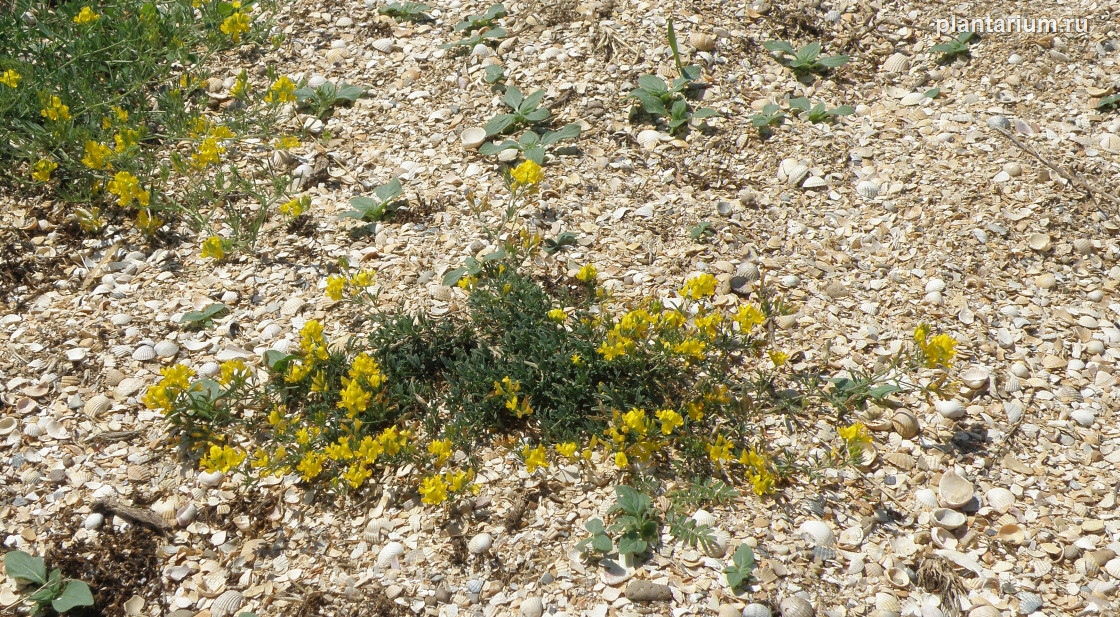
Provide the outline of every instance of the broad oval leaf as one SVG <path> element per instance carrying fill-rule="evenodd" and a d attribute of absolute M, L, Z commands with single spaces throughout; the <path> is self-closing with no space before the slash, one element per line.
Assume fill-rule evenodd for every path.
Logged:
<path fill-rule="evenodd" d="M 511 85 L 507 87 L 505 92 L 501 100 L 510 108 L 516 110 L 520 107 L 524 99 L 523 95 L 519 88 Z"/>
<path fill-rule="evenodd" d="M 654 75 L 642 75 L 637 80 L 638 87 L 655 94 L 661 94 L 668 91 L 667 83 L 659 77 Z"/>
<path fill-rule="evenodd" d="M 513 114 L 499 114 L 486 123 L 483 128 L 484 128 L 488 137 L 499 134 L 507 130 L 514 122 L 516 118 Z"/>
<path fill-rule="evenodd" d="M 9 551 L 5 556 L 5 573 L 11 578 L 21 579 L 41 585 L 45 584 L 47 580 L 47 572 L 44 560 L 40 557 L 31 555 L 22 551 Z"/>
<path fill-rule="evenodd" d="M 796 54 L 796 51 L 789 42 L 778 40 L 771 40 L 763 43 L 763 46 L 766 50 L 774 52 L 782 52 L 790 54 Z"/>
<path fill-rule="evenodd" d="M 545 145 L 550 145 L 558 142 L 562 140 L 577 138 L 581 132 L 581 126 L 577 123 L 571 123 L 558 130 L 546 133 L 541 139 L 541 143 Z"/>
<path fill-rule="evenodd" d="M 389 182 L 374 189 L 374 194 L 383 202 L 387 201 L 399 195 L 402 191 L 402 186 L 399 178 L 395 178 Z"/>
<path fill-rule="evenodd" d="M 60 595 L 51 602 L 51 606 L 59 613 L 64 613 L 75 607 L 82 606 L 92 606 L 95 602 L 88 586 L 84 582 L 75 580 L 68 580 L 64 586 Z"/>

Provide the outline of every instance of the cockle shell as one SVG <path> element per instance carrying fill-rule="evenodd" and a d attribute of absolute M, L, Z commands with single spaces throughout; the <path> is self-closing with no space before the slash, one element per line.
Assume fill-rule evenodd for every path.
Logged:
<path fill-rule="evenodd" d="M 964 416 L 966 412 L 964 406 L 961 402 L 954 399 L 940 400 L 934 402 L 934 408 L 940 415 L 948 419 L 958 419 Z"/>
<path fill-rule="evenodd" d="M 227 617 L 234 614 L 243 604 L 244 598 L 240 592 L 235 590 L 227 590 L 215 599 L 210 609 L 211 617 Z"/>
<path fill-rule="evenodd" d="M 815 610 L 810 602 L 798 596 L 791 596 L 782 600 L 780 604 L 780 613 L 782 617 L 814 617 Z"/>
<path fill-rule="evenodd" d="M 993 509 L 1001 513 L 1006 513 L 1014 504 L 1016 499 L 1014 494 L 1009 489 L 998 487 L 989 490 L 985 495 L 986 503 Z"/>
<path fill-rule="evenodd" d="M 97 394 L 87 400 L 83 408 L 84 413 L 89 416 L 94 417 L 99 416 L 107 411 L 111 404 L 111 400 L 106 396 L 102 394 Z"/>
<path fill-rule="evenodd" d="M 378 554 L 376 562 L 379 567 L 397 567 L 399 564 L 399 558 L 405 551 L 403 544 L 399 542 L 390 542 L 382 548 Z"/>
<path fill-rule="evenodd" d="M 651 129 L 646 129 L 641 131 L 640 131 L 636 137 L 637 142 L 643 149 L 650 150 L 654 149 L 662 140 L 662 134 L 655 130 Z"/>
<path fill-rule="evenodd" d="M 799 528 L 799 535 L 813 544 L 817 546 L 832 546 L 834 539 L 834 533 L 831 528 L 826 522 L 818 520 L 808 520 L 801 524 Z"/>
<path fill-rule="evenodd" d="M 1104 564 L 1104 568 L 1106 572 L 1115 579 L 1120 579 L 1120 558 L 1115 558 L 1110 560 Z"/>
<path fill-rule="evenodd" d="M 868 200 L 874 199 L 880 193 L 880 187 L 878 183 L 872 180 L 861 180 L 856 185 L 856 190 L 859 195 Z"/>
<path fill-rule="evenodd" d="M 901 609 L 901 604 L 899 598 L 892 593 L 882 592 L 878 592 L 875 596 L 874 605 L 877 610 L 898 613 Z"/>
<path fill-rule="evenodd" d="M 772 614 L 770 609 L 765 605 L 758 603 L 751 603 L 744 607 L 741 613 L 742 617 L 771 617 Z"/>
<path fill-rule="evenodd" d="M 933 527 L 930 532 L 931 540 L 936 547 L 946 549 L 956 549 L 958 542 L 957 538 L 947 529 L 940 527 Z"/>
<path fill-rule="evenodd" d="M 973 390 L 979 390 L 988 386 L 991 375 L 991 370 L 986 367 L 977 365 L 973 365 L 961 372 L 960 377 L 963 383 L 969 388 Z"/>
<path fill-rule="evenodd" d="M 481 127 L 471 127 L 462 131 L 460 135 L 461 142 L 465 148 L 473 150 L 478 148 L 487 138 L 486 130 Z"/>
<path fill-rule="evenodd" d="M 691 517 L 697 526 L 711 526 L 715 523 L 716 519 L 714 515 L 703 509 L 698 509 Z"/>
<path fill-rule="evenodd" d="M 949 471 L 942 475 L 938 486 L 939 502 L 945 507 L 959 509 L 965 506 L 973 499 L 975 490 L 974 485 L 965 478 L 954 471 Z"/>
<path fill-rule="evenodd" d="M 13 432 L 17 428 L 18 424 L 17 420 L 14 417 L 6 416 L 0 419 L 0 437 L 5 436 Z"/>
<path fill-rule="evenodd" d="M 990 605 L 978 605 L 980 606 L 975 606 L 968 612 L 968 617 L 1002 617 L 1001 611 L 995 607 Z"/>
<path fill-rule="evenodd" d="M 1018 524 L 1011 523 L 1001 526 L 997 532 L 996 539 L 1004 543 L 1017 546 L 1023 544 L 1026 538 L 1025 530 Z"/>
<path fill-rule="evenodd" d="M 896 52 L 887 58 L 882 64 L 882 68 L 885 72 L 894 73 L 898 73 L 907 71 L 909 67 L 909 58 L 903 53 Z"/>
<path fill-rule="evenodd" d="M 917 436 L 920 431 L 920 424 L 917 417 L 911 412 L 904 410 L 900 410 L 893 415 L 891 419 L 892 426 L 895 432 L 905 439 L 909 439 Z"/>
<path fill-rule="evenodd" d="M 938 527 L 950 530 L 958 528 L 967 523 L 967 516 L 956 510 L 948 508 L 937 508 L 932 514 L 932 523 Z"/>
<path fill-rule="evenodd" d="M 886 570 L 885 575 L 888 582 L 893 586 L 900 589 L 908 588 L 911 584 L 910 574 L 905 569 L 898 567 L 892 567 Z"/>
<path fill-rule="evenodd" d="M 476 535 L 469 540 L 467 546 L 469 552 L 474 555 L 480 555 L 485 553 L 491 548 L 493 541 L 491 534 L 485 532 Z"/>
<path fill-rule="evenodd" d="M 840 548 L 851 550 L 859 547 L 863 542 L 865 535 L 863 530 L 859 525 L 846 528 L 838 534 L 837 543 Z"/>
<path fill-rule="evenodd" d="M 707 548 L 705 552 L 709 557 L 716 558 L 722 558 L 726 554 L 729 547 L 730 539 L 730 533 L 721 529 L 712 530 L 712 542 Z"/>

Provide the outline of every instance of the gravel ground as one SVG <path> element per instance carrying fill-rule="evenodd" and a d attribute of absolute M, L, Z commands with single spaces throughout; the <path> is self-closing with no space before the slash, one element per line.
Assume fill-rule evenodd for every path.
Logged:
<path fill-rule="evenodd" d="M 291 77 L 322 77 L 369 87 L 369 95 L 327 119 L 323 142 L 302 146 L 291 166 L 312 199 L 312 228 L 300 234 L 278 221 L 265 231 L 258 253 L 214 265 L 199 259 L 194 243 L 148 246 L 131 235 L 79 241 L 37 223 L 44 204 L 12 203 L 3 208 L 7 297 L 0 309 L 0 530 L 5 547 L 82 556 L 101 587 L 121 590 L 116 614 L 224 616 L 248 609 L 260 615 L 738 615 L 751 602 L 784 616 L 1116 615 L 1120 521 L 1115 514 L 1120 438 L 1115 421 L 1120 331 L 1118 204 L 1120 114 L 1094 111 L 1095 101 L 1120 85 L 1120 7 L 1104 2 L 850 2 L 509 2 L 508 37 L 493 51 L 455 55 L 439 48 L 460 16 L 485 10 L 484 2 L 442 2 L 431 24 L 396 24 L 360 1 L 327 5 L 295 0 L 276 16 L 287 42 L 266 60 Z M 463 196 L 469 192 L 504 201 L 496 160 L 464 147 L 459 135 L 502 110 L 482 70 L 495 61 L 522 90 L 544 88 L 557 125 L 580 122 L 579 154 L 558 156 L 545 167 L 544 189 L 523 222 L 549 235 L 574 231 L 579 244 L 535 266 L 560 273 L 594 262 L 605 285 L 623 297 L 670 296 L 688 274 L 712 271 L 723 283 L 721 302 L 735 302 L 731 282 L 760 271 L 799 311 L 781 324 L 783 342 L 806 362 L 853 370 L 889 354 L 924 320 L 961 340 L 960 393 L 937 407 L 902 397 L 918 427 L 871 418 L 878 456 L 861 477 L 846 471 L 763 500 L 748 495 L 709 513 L 732 547 L 748 542 L 759 557 L 756 580 L 737 595 L 724 582 L 725 557 L 704 555 L 670 540 L 640 569 L 593 567 L 571 557 L 586 518 L 603 515 L 613 499 L 611 474 L 590 478 L 557 467 L 530 478 L 514 454 L 486 448 L 477 499 L 456 521 L 466 538 L 491 533 L 493 546 L 476 555 L 446 531 L 446 516 L 392 492 L 334 502 L 283 479 L 246 489 L 236 478 L 211 477 L 181 464 L 166 441 L 161 417 L 137 402 L 163 365 L 181 361 L 206 372 L 218 362 L 292 344 L 306 319 L 320 318 L 337 337 L 355 315 L 323 298 L 322 281 L 340 256 L 378 271 L 383 303 L 439 316 L 459 309 L 465 294 L 438 284 L 446 271 L 488 248 Z M 673 64 L 663 35 L 666 18 L 675 19 L 685 55 L 705 68 L 703 104 L 725 113 L 681 140 L 629 119 L 633 81 L 651 70 L 671 77 Z M 1088 19 L 1085 33 L 985 33 L 967 60 L 937 64 L 935 18 L 1015 16 Z M 412 210 L 380 226 L 375 237 L 351 239 L 352 222 L 336 219 L 349 200 L 400 176 Z M 806 87 L 760 45 L 770 39 L 824 42 L 825 52 L 851 54 L 851 63 Z M 856 108 L 831 126 L 792 118 L 762 141 L 749 115 L 790 95 Z M 216 301 L 233 307 L 212 331 L 183 332 L 180 315 Z M 233 55 L 215 70 L 220 79 L 252 68 Z M 636 580 L 654 583 L 664 600 L 638 601 Z M 698 242 L 687 231 L 703 220 L 716 232 Z M 0 606 L 15 600 L 10 580 L 0 587 Z"/>

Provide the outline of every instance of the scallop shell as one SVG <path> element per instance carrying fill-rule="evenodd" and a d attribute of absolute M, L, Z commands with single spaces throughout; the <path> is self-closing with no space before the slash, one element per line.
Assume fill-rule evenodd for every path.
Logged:
<path fill-rule="evenodd" d="M 156 355 L 163 358 L 171 357 L 178 353 L 179 347 L 175 342 L 168 340 L 162 340 L 155 344 L 153 349 Z"/>
<path fill-rule="evenodd" d="M 1005 513 L 1014 505 L 1016 499 L 1014 494 L 1006 488 L 999 487 L 988 490 L 985 496 L 985 500 L 989 506 L 998 512 Z"/>
<path fill-rule="evenodd" d="M 914 468 L 917 462 L 916 458 L 904 452 L 891 452 L 884 455 L 884 459 L 892 465 L 903 470 L 910 470 Z"/>
<path fill-rule="evenodd" d="M 829 525 L 823 521 L 817 520 L 807 520 L 799 528 L 799 535 L 816 546 L 832 546 L 834 539 L 834 533 Z"/>
<path fill-rule="evenodd" d="M 175 522 L 176 518 L 177 509 L 174 502 L 169 500 L 161 500 L 152 504 L 151 508 L 153 512 L 168 524 L 172 524 Z"/>
<path fill-rule="evenodd" d="M 950 530 L 958 528 L 967 523 L 967 516 L 956 510 L 948 508 L 937 508 L 932 514 L 932 523 L 938 527 Z"/>
<path fill-rule="evenodd" d="M 134 350 L 131 355 L 134 360 L 141 361 L 148 361 L 154 359 L 156 355 L 154 348 L 148 345 L 141 345 Z"/>
<path fill-rule="evenodd" d="M 691 517 L 697 526 L 712 526 L 717 521 L 714 515 L 706 510 L 700 509 L 695 512 Z"/>
<path fill-rule="evenodd" d="M 888 582 L 893 586 L 900 589 L 908 588 L 911 584 L 911 579 L 909 573 L 903 568 L 897 567 L 893 567 L 885 570 L 885 576 Z"/>
<path fill-rule="evenodd" d="M 1012 523 L 1001 526 L 997 532 L 996 539 L 1004 543 L 1012 545 L 1020 545 L 1024 543 L 1026 539 L 1026 534 L 1024 529 L 1020 525 Z"/>
<path fill-rule="evenodd" d="M 469 552 L 474 555 L 480 555 L 485 553 L 491 548 L 493 541 L 491 534 L 485 532 L 476 535 L 469 540 L 467 546 Z"/>
<path fill-rule="evenodd" d="M 86 415 L 96 417 L 108 411 L 112 401 L 106 396 L 102 394 L 97 394 L 86 401 L 83 410 Z"/>
<path fill-rule="evenodd" d="M 1120 558 L 1115 558 L 1105 563 L 1103 567 L 1109 575 L 1116 579 L 1120 579 Z"/>
<path fill-rule="evenodd" d="M 872 180 L 861 180 L 856 183 L 856 192 L 865 199 L 874 199 L 879 196 L 879 183 Z"/>
<path fill-rule="evenodd" d="M 1034 233 L 1028 239 L 1028 246 L 1033 250 L 1040 252 L 1045 252 L 1051 248 L 1051 240 L 1049 235 L 1044 233 Z"/>
<path fill-rule="evenodd" d="M 892 416 L 891 421 L 892 427 L 894 431 L 904 438 L 909 439 L 917 436 L 920 431 L 920 424 L 918 418 L 911 412 L 904 410 L 900 410 Z"/>
<path fill-rule="evenodd" d="M 930 532 L 931 540 L 936 547 L 946 549 L 956 549 L 958 542 L 957 538 L 947 529 L 940 527 L 933 527 Z"/>
<path fill-rule="evenodd" d="M 1025 591 L 1018 594 L 1019 603 L 1019 609 L 1022 614 L 1027 615 L 1033 613 L 1042 607 L 1043 603 L 1042 598 L 1033 592 Z"/>
<path fill-rule="evenodd" d="M 390 542 L 383 547 L 378 554 L 376 562 L 379 567 L 397 567 L 399 558 L 404 552 L 404 546 L 399 542 Z"/>
<path fill-rule="evenodd" d="M 710 34 L 699 32 L 692 32 L 689 37 L 689 41 L 692 47 L 699 51 L 709 52 L 715 50 L 717 38 Z"/>
<path fill-rule="evenodd" d="M 242 605 L 244 601 L 244 597 L 239 591 L 233 590 L 227 590 L 215 599 L 210 609 L 211 617 L 227 617 L 234 614 Z"/>
<path fill-rule="evenodd" d="M 14 417 L 6 416 L 0 419 L 0 437 L 5 436 L 13 432 L 17 428 L 18 424 L 17 420 Z"/>
<path fill-rule="evenodd" d="M 210 472 L 204 471 L 198 474 L 198 482 L 201 486 L 209 488 L 214 488 L 220 485 L 224 478 L 224 474 L 219 471 Z"/>
<path fill-rule="evenodd" d="M 712 543 L 706 548 L 705 552 L 709 557 L 716 558 L 721 558 L 726 555 L 730 541 L 730 534 L 726 531 L 719 529 L 712 531 Z"/>
<path fill-rule="evenodd" d="M 940 502 L 943 506 L 955 509 L 959 509 L 965 506 L 973 499 L 975 490 L 974 485 L 965 478 L 954 471 L 950 471 L 943 474 L 939 482 L 938 493 Z"/>
<path fill-rule="evenodd" d="M 931 489 L 924 488 L 915 491 L 914 495 L 916 500 L 920 503 L 931 508 L 937 508 L 939 505 L 936 492 Z"/>
<path fill-rule="evenodd" d="M 906 72 L 909 67 L 909 58 L 904 54 L 896 52 L 887 58 L 882 65 L 882 69 L 886 72 L 895 73 Z"/>
<path fill-rule="evenodd" d="M 876 609 L 889 612 L 901 612 L 901 603 L 898 597 L 891 593 L 883 592 L 878 592 L 875 596 L 874 605 Z"/>
<path fill-rule="evenodd" d="M 780 613 L 782 617 L 814 617 L 815 611 L 811 603 L 803 598 L 796 596 L 790 596 L 781 601 L 780 606 Z"/>
<path fill-rule="evenodd" d="M 198 511 L 197 506 L 193 503 L 188 503 L 182 507 L 176 512 L 175 519 L 177 524 L 181 527 L 185 527 L 191 524 L 197 516 Z"/>
<path fill-rule="evenodd" d="M 751 603 L 744 607 L 741 613 L 742 617 L 771 617 L 771 610 L 765 605 L 758 603 Z"/>
<path fill-rule="evenodd" d="M 975 606 L 968 612 L 968 617 L 1002 617 L 1001 611 L 993 606 L 989 605 L 978 605 L 980 606 Z"/>
<path fill-rule="evenodd" d="M 659 145 L 662 140 L 662 135 L 658 131 L 651 129 L 647 129 L 639 132 L 636 138 L 639 145 L 644 149 L 650 150 Z"/>

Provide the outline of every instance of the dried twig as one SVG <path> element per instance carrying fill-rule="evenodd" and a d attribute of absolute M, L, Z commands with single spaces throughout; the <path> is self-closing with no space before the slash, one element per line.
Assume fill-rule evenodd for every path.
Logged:
<path fill-rule="evenodd" d="M 1021 141 L 1007 129 L 992 127 L 1006 137 L 1017 147 L 1031 156 L 1069 182 L 1073 186 L 1085 192 L 1100 207 L 1099 197 L 1103 197 L 1115 205 L 1120 207 L 1120 197 L 1103 190 L 1091 183 L 1083 177 L 1048 160 L 1035 150 Z"/>

